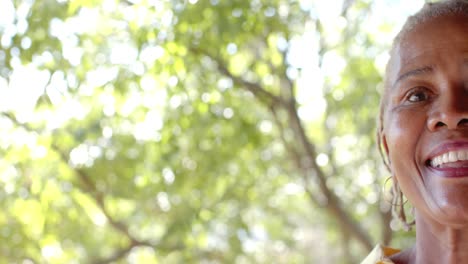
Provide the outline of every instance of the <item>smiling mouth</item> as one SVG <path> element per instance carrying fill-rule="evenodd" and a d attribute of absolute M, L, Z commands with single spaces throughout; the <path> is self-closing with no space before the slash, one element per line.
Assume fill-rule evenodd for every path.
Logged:
<path fill-rule="evenodd" d="M 432 160 L 428 160 L 428 165 L 429 165 L 434 168 L 467 168 L 468 166 L 468 150 L 458 150 L 454 151 L 450 151 L 434 157 L 433 156 Z"/>

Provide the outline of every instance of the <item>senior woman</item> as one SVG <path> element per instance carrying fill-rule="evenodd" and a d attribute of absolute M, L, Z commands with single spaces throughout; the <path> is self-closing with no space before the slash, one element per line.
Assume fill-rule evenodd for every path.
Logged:
<path fill-rule="evenodd" d="M 408 19 L 393 44 L 385 78 L 385 87 L 381 103 L 379 138 L 397 192 L 401 191 L 414 208 L 416 239 L 414 247 L 399 251 L 388 248 L 378 247 L 361 263 L 414 263 L 418 264 L 443 263 L 468 263 L 468 1 L 456 0 L 447 0 L 432 4 L 427 4 L 416 14 Z M 399 215 L 407 222 L 401 210 Z"/>

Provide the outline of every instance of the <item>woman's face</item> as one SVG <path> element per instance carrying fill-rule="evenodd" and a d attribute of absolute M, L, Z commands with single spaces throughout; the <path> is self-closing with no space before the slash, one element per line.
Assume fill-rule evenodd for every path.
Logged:
<path fill-rule="evenodd" d="M 468 17 L 446 16 L 432 19 L 417 26 L 404 36 L 394 50 L 387 75 L 386 100 L 383 119 L 383 142 L 390 161 L 390 167 L 403 192 L 420 213 L 442 224 L 455 226 L 468 225 Z"/>

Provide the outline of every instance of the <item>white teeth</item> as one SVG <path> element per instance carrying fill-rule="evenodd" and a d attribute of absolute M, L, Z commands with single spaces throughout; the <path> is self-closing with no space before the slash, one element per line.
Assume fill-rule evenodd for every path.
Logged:
<path fill-rule="evenodd" d="M 457 151 L 451 151 L 440 155 L 433 158 L 431 162 L 431 166 L 434 167 L 440 166 L 441 164 L 446 163 L 459 161 L 468 160 L 468 150 L 459 150 Z"/>
<path fill-rule="evenodd" d="M 449 159 L 448 161 L 448 154 L 447 153 L 443 155 L 442 156 L 442 162 L 444 163 L 448 163 Z"/>
<path fill-rule="evenodd" d="M 455 152 L 449 152 L 449 154 L 448 161 L 451 162 L 456 162 L 458 160 L 457 157 L 457 153 Z"/>
<path fill-rule="evenodd" d="M 458 160 L 466 160 L 468 157 L 466 152 L 464 151 L 459 151 L 458 153 L 457 151 L 457 156 Z"/>

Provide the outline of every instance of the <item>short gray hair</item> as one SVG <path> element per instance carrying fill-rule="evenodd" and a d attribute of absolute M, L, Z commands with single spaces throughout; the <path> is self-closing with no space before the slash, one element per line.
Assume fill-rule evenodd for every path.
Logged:
<path fill-rule="evenodd" d="M 454 16 L 452 15 L 468 16 L 468 0 L 445 0 L 438 2 L 426 3 L 417 13 L 409 17 L 398 34 L 394 40 L 393 47 L 398 44 L 402 37 L 418 25 L 435 18 L 445 16 Z"/>

